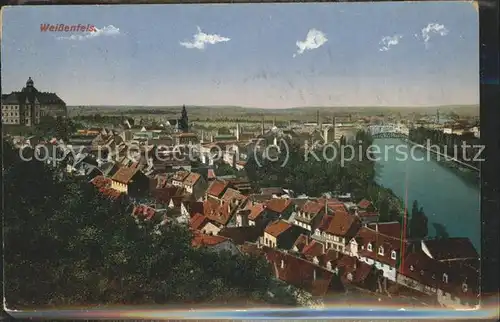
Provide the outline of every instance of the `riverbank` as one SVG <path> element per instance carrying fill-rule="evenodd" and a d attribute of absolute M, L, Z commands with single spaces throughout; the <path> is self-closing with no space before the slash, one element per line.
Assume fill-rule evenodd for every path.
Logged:
<path fill-rule="evenodd" d="M 404 139 L 405 142 L 411 145 L 417 146 L 423 150 L 431 152 L 430 156 L 431 156 L 433 161 L 442 166 L 450 170 L 455 174 L 462 179 L 468 184 L 479 186 L 480 184 L 480 172 L 467 167 L 460 164 L 460 163 L 450 159 L 450 157 L 438 152 L 428 148 L 425 146 L 412 141 L 408 139 Z"/>

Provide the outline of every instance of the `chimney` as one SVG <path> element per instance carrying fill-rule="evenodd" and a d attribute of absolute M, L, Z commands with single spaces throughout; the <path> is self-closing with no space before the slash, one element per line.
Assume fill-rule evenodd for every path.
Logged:
<path fill-rule="evenodd" d="M 378 232 L 378 223 L 375 223 L 375 230 L 377 234 Z"/>

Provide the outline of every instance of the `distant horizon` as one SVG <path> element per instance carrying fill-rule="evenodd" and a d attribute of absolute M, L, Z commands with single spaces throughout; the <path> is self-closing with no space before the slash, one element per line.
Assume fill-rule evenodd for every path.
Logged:
<path fill-rule="evenodd" d="M 469 107 L 472 108 L 479 107 L 479 104 L 460 104 L 438 105 L 425 105 L 420 106 L 414 105 L 397 106 L 381 105 L 363 105 L 355 106 L 353 105 L 349 106 L 345 105 L 331 106 L 300 106 L 277 108 L 264 108 L 252 106 L 234 105 L 192 105 L 188 104 L 166 105 L 120 105 L 116 104 L 88 105 L 79 104 L 71 105 L 67 104 L 67 107 L 75 108 L 82 107 L 120 108 L 143 108 L 147 109 L 154 108 L 180 108 L 183 106 L 195 108 L 212 108 L 216 109 L 223 108 L 258 109 L 267 110 L 278 110 L 301 109 L 316 109 L 339 108 L 356 108 L 360 109 L 367 108 L 406 108 L 410 109 L 415 108 L 423 109 L 430 108 L 440 108 L 461 107 L 465 108 Z"/>
<path fill-rule="evenodd" d="M 325 107 L 413 107 L 479 104 L 479 22 L 477 9 L 469 2 L 415 2 L 373 3 L 320 3 L 188 4 L 117 6 L 10 6 L 2 11 L 2 83 L 4 92 L 19 91 L 31 76 L 37 90 L 57 93 L 70 106 L 175 106 L 184 104 L 190 106 L 240 106 L 263 109 L 286 109 L 312 106 Z M 95 25 L 95 32 L 41 32 L 40 24 Z"/>

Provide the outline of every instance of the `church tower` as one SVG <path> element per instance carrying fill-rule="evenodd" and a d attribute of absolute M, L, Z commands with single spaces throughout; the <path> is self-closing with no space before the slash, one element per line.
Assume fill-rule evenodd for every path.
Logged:
<path fill-rule="evenodd" d="M 185 104 L 183 106 L 181 114 L 181 118 L 178 121 L 178 128 L 180 132 L 188 132 L 189 130 L 189 126 L 188 117 Z"/>

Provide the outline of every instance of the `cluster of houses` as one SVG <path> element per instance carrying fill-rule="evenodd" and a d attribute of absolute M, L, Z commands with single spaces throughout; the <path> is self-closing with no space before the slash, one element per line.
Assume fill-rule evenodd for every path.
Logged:
<path fill-rule="evenodd" d="M 355 199 L 348 193 L 334 196 L 327 194 L 321 197 L 295 196 L 294 192 L 280 187 L 269 187 L 256 190 L 248 179 L 234 176 L 218 176 L 216 165 L 200 158 L 200 162 L 195 164 L 190 160 L 155 160 L 156 145 L 143 144 L 137 152 L 138 158 L 130 159 L 127 131 L 120 132 L 102 129 L 80 134 L 70 142 L 63 143 L 55 139 L 50 142 L 20 140 L 18 146 L 32 146 L 42 143 L 48 146 L 44 153 L 48 153 L 47 163 L 65 162 L 65 171 L 71 175 L 84 177 L 104 195 L 112 199 L 127 195 L 133 207 L 130 214 L 138 220 L 151 220 L 163 225 L 186 225 L 193 233 L 192 247 L 205 247 L 214 251 L 226 251 L 261 256 L 269 262 L 276 278 L 306 291 L 315 296 L 323 296 L 348 289 L 361 289 L 380 295 L 422 297 L 425 303 L 436 304 L 447 307 L 469 307 L 478 304 L 479 255 L 467 238 L 453 238 L 426 240 L 408 240 L 399 222 L 379 222 L 379 214 L 370 200 Z M 175 144 L 193 145 L 193 136 L 183 131 L 164 140 L 179 140 Z M 79 152 L 66 154 L 71 160 L 61 158 L 54 146 L 67 148 Z M 137 141 L 143 135 L 148 140 L 162 140 L 160 131 L 153 135 L 143 134 L 134 136 Z M 244 162 L 236 163 L 234 157 L 221 160 L 235 167 L 244 167 Z M 107 153 L 96 155 L 96 147 L 107 146 Z M 214 141 L 200 146 L 209 150 Z M 218 142 L 230 145 L 236 143 L 230 140 Z M 244 154 L 245 149 L 235 153 Z"/>

